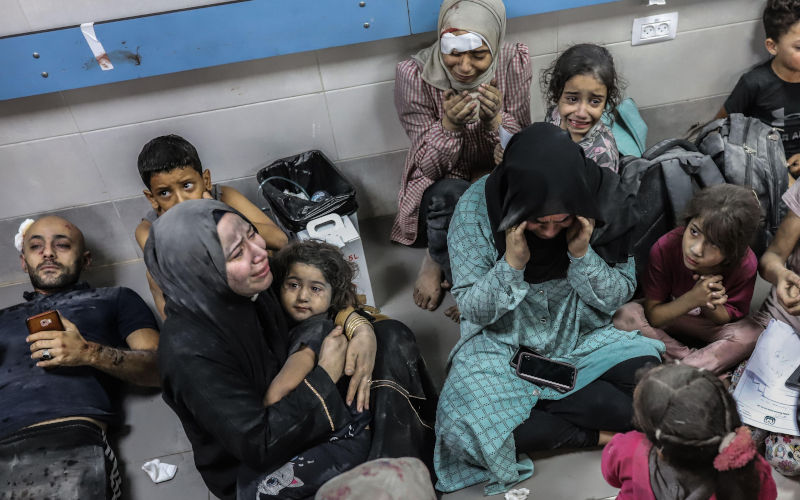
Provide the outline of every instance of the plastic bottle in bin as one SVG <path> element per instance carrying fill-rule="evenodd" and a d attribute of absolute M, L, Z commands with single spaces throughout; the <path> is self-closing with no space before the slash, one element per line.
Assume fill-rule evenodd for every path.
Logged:
<path fill-rule="evenodd" d="M 323 190 L 319 190 L 319 191 L 314 192 L 311 197 L 311 201 L 315 202 L 319 202 L 323 201 L 331 196 L 328 192 Z"/>

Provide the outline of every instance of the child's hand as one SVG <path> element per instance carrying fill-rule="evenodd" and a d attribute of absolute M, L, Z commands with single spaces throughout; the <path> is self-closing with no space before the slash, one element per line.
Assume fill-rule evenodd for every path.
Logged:
<path fill-rule="evenodd" d="M 506 230 L 506 246 L 505 259 L 510 266 L 518 270 L 523 270 L 530 259 L 531 254 L 525 236 L 526 222 L 523 222 Z"/>
<path fill-rule="evenodd" d="M 586 254 L 595 225 L 594 219 L 579 216 L 575 216 L 575 220 L 572 225 L 568 228 L 566 236 L 569 253 L 576 258 L 581 258 Z"/>
<path fill-rule="evenodd" d="M 202 195 L 202 199 L 214 199 L 210 192 L 208 191 L 204 191 Z"/>
<path fill-rule="evenodd" d="M 478 88 L 479 95 L 478 98 L 481 104 L 479 112 L 479 117 L 483 122 L 491 125 L 492 130 L 495 130 L 500 124 L 502 118 L 501 113 L 503 105 L 503 93 L 496 87 L 497 82 L 495 77 L 489 84 L 481 84 Z"/>
<path fill-rule="evenodd" d="M 779 301 L 786 311 L 793 315 L 800 315 L 800 276 L 793 272 L 787 269 L 779 278 L 776 288 L 777 294 Z"/>
<path fill-rule="evenodd" d="M 692 304 L 696 307 L 703 307 L 714 310 L 717 305 L 721 305 L 727 302 L 727 298 L 726 291 L 722 283 L 722 275 L 694 275 L 693 277 L 696 281 L 694 287 L 686 294 L 690 296 Z"/>
<path fill-rule="evenodd" d="M 473 116 L 477 102 L 474 102 L 472 97 L 465 90 L 458 94 L 453 89 L 448 89 L 444 94 L 444 102 L 445 116 L 443 119 L 443 126 L 449 130 L 456 130 L 464 127 L 468 120 Z"/>
<path fill-rule="evenodd" d="M 325 338 L 320 349 L 318 364 L 321 367 L 327 372 L 333 382 L 336 383 L 342 375 L 345 364 L 345 357 L 348 343 L 341 327 L 336 326 Z"/>

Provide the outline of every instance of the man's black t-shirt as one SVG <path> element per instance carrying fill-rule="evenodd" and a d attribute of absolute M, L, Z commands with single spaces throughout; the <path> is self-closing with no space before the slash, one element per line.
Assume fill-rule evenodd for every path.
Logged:
<path fill-rule="evenodd" d="M 88 366 L 48 368 L 37 367 L 25 340 L 28 334 L 26 318 L 53 309 L 58 310 L 63 317 L 73 322 L 86 340 L 117 348 L 127 347 L 126 337 L 135 331 L 144 328 L 156 329 L 157 325 L 151 310 L 135 292 L 127 288 L 106 288 L 92 289 L 83 283 L 70 290 L 47 295 L 35 294 L 28 302 L 9 307 L 0 312 L 0 438 L 32 424 L 53 419 L 71 416 L 84 416 L 115 424 L 118 417 L 113 399 L 119 388 L 119 380 Z"/>
<path fill-rule="evenodd" d="M 800 151 L 800 83 L 793 83 L 785 82 L 776 75 L 772 68 L 770 59 L 742 75 L 732 92 L 725 102 L 724 107 L 728 114 L 735 113 L 741 113 L 747 116 L 758 118 L 765 123 L 780 130 L 787 159 Z"/>

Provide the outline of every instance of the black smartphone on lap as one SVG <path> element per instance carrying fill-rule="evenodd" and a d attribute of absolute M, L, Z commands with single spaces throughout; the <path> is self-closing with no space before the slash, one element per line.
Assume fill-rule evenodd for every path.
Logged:
<path fill-rule="evenodd" d="M 549 359 L 538 354 L 530 352 L 520 352 L 517 362 L 516 375 L 523 379 L 544 387 L 550 387 L 562 393 L 570 392 L 574 387 L 577 375 L 577 370 L 573 365 L 566 363 Z"/>

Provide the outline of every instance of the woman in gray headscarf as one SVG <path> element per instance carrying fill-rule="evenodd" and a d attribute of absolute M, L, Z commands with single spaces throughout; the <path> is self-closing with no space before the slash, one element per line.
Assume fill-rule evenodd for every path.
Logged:
<path fill-rule="evenodd" d="M 272 278 L 264 242 L 249 221 L 225 204 L 211 200 L 193 200 L 176 205 L 154 223 L 144 252 L 148 269 L 165 294 L 167 318 L 162 329 L 159 363 L 164 399 L 179 416 L 193 447 L 195 462 L 209 489 L 219 498 L 307 498 L 324 482 L 368 459 L 408 455 L 431 463 L 433 442 L 432 425 L 437 397 L 411 331 L 397 321 L 381 321 L 360 311 L 346 316 L 346 331 L 353 334 L 349 341 L 336 329 L 325 338 L 317 356 L 317 365 L 294 390 L 277 402 L 265 407 L 264 394 L 289 355 L 289 334 L 286 318 L 270 286 Z M 349 389 L 344 375 L 351 375 Z"/>
<path fill-rule="evenodd" d="M 348 344 L 338 329 L 325 338 L 315 367 L 297 388 L 273 405 L 265 407 L 263 401 L 267 388 L 288 357 L 288 327 L 279 304 L 269 287 L 272 280 L 265 244 L 250 222 L 223 203 L 211 200 L 191 200 L 173 207 L 153 224 L 145 250 L 145 264 L 165 294 L 167 317 L 163 327 L 158 359 L 164 399 L 178 415 L 192 444 L 196 465 L 210 491 L 222 499 L 231 499 L 247 490 L 249 498 L 307 498 L 325 481 L 367 460 L 370 439 L 342 398 L 336 384 L 343 375 Z M 356 332 L 349 346 L 365 342 L 373 347 L 364 355 L 369 379 L 375 354 L 375 336 L 370 328 Z"/>
<path fill-rule="evenodd" d="M 443 0 L 440 10 L 436 41 L 409 59 L 399 63 L 396 70 L 395 103 L 399 118 L 411 141 L 398 197 L 398 213 L 390 236 L 393 241 L 406 245 L 425 246 L 428 250 L 415 285 L 414 300 L 419 307 L 430 310 L 437 309 L 445 292 L 452 282 L 446 237 L 455 204 L 471 182 L 491 170 L 494 164 L 493 153 L 503 131 L 513 134 L 530 124 L 530 89 L 532 77 L 528 48 L 523 44 L 503 44 L 506 26 L 505 8 L 501 0 Z M 458 309 L 445 312 L 457 321 Z"/>

